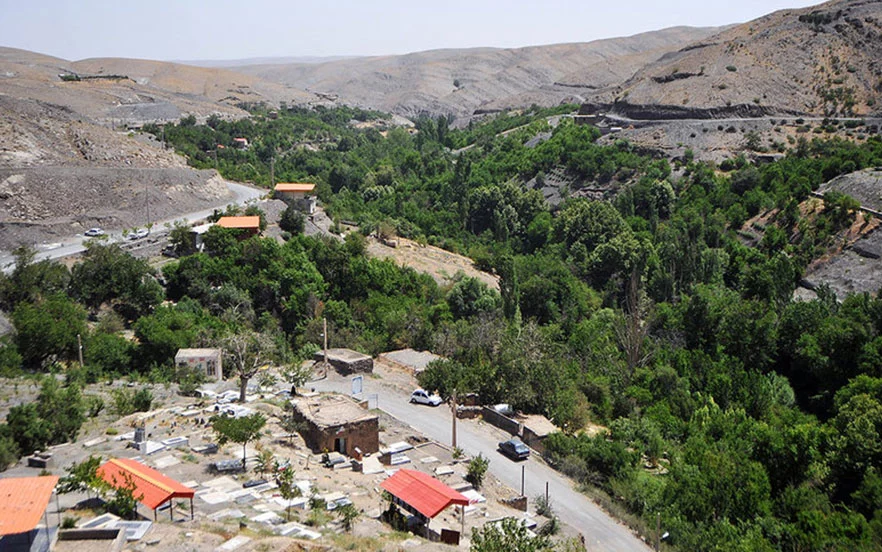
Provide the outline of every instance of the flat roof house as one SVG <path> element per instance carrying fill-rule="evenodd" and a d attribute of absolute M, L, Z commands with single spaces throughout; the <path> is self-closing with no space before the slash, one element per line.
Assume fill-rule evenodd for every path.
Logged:
<path fill-rule="evenodd" d="M 327 394 L 313 397 L 290 400 L 294 410 L 294 418 L 306 424 L 306 428 L 302 434 L 307 445 L 314 453 L 337 452 L 354 457 L 379 451 L 379 428 L 378 417 L 343 395 Z"/>
<path fill-rule="evenodd" d="M 222 361 L 222 353 L 221 349 L 211 348 L 188 348 L 184 349 L 179 349 L 175 357 L 175 365 L 178 367 L 186 367 L 200 371 L 207 379 L 218 381 L 223 380 Z"/>
<path fill-rule="evenodd" d="M 338 372 L 343 375 L 347 375 L 353 373 L 373 373 L 373 358 L 369 355 L 364 354 L 350 349 L 343 348 L 327 349 L 327 355 L 328 363 Z M 323 362 L 324 358 L 324 351 L 317 351 L 313 357 L 316 362 Z"/>

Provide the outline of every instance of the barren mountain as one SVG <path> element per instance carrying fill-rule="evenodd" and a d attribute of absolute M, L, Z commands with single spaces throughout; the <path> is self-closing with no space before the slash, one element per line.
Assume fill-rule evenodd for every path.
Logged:
<path fill-rule="evenodd" d="M 778 114 L 801 114 L 823 116 L 863 115 L 878 112 L 882 103 L 882 0 L 835 0 L 812 8 L 779 11 L 698 41 L 647 65 L 622 85 L 595 95 L 590 102 L 636 118 L 755 116 Z"/>
<path fill-rule="evenodd" d="M 235 106 L 242 102 L 265 100 L 274 103 L 283 100 L 293 104 L 307 103 L 317 97 L 302 91 L 222 69 L 204 68 L 164 62 L 115 58 L 99 58 L 73 62 L 22 50 L 0 47 L 0 94 L 43 102 L 67 108 L 98 123 L 120 123 L 175 119 L 184 114 L 203 116 L 213 113 L 236 117 L 246 114 Z"/>
<path fill-rule="evenodd" d="M 480 48 L 436 50 L 397 56 L 368 57 L 315 64 L 278 64 L 235 67 L 235 71 L 255 75 L 263 79 L 316 92 L 338 96 L 340 101 L 391 112 L 410 117 L 426 114 L 452 114 L 458 117 L 467 117 L 478 111 L 532 104 L 554 105 L 563 101 L 581 101 L 584 95 L 594 89 L 620 83 L 640 67 L 666 53 L 713 34 L 717 29 L 679 27 L 627 37 L 590 42 L 509 49 Z"/>
<path fill-rule="evenodd" d="M 97 225 L 113 229 L 143 222 L 143 190 L 149 186 L 153 215 L 167 217 L 224 204 L 233 196 L 214 171 L 197 171 L 188 167 L 184 159 L 167 150 L 149 136 L 119 130 L 120 125 L 159 120 L 175 120 L 186 114 L 205 116 L 215 113 L 234 118 L 248 115 L 233 104 L 243 101 L 260 101 L 302 103 L 316 98 L 312 95 L 248 76 L 221 70 L 150 61 L 110 59 L 73 62 L 21 50 L 0 48 L 0 248 L 9 248 L 18 243 L 58 239 Z"/>

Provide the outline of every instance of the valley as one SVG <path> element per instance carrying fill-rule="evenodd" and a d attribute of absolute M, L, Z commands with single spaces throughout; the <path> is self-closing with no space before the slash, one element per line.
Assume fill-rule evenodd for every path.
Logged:
<path fill-rule="evenodd" d="M 60 549 L 110 530 L 122 550 L 467 550 L 471 552 L 623 550 L 881 550 L 882 488 L 882 242 L 882 1 L 834 0 L 721 27 L 674 27 L 620 38 L 513 48 L 440 49 L 393 56 L 348 56 L 179 63 L 110 57 L 72 61 L 14 48 L 0 47 L 0 379 L 0 487 L 57 475 L 59 499 L 13 538 Z M 100 474 L 114 461 L 139 462 L 184 488 L 158 516 L 152 500 Z M 499 451 L 511 437 L 523 441 L 530 458 L 517 463 Z M 0 493 L 0 513 L 23 503 Z M 11 541 L 0 518 L 0 549 Z"/>

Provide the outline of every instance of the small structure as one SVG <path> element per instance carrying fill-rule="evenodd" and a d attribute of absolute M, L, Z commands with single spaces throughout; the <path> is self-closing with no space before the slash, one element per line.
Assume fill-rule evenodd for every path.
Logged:
<path fill-rule="evenodd" d="M 180 368 L 184 367 L 197 370 L 210 380 L 220 381 L 223 380 L 222 362 L 222 353 L 221 349 L 213 348 L 188 348 L 184 349 L 179 349 L 175 356 L 175 365 Z"/>
<path fill-rule="evenodd" d="M 306 443 L 315 453 L 335 451 L 358 459 L 361 455 L 377 452 L 379 448 L 379 428 L 378 417 L 343 395 L 326 394 L 314 397 L 291 400 L 295 419 L 306 424 L 307 428 L 302 433 Z"/>
<path fill-rule="evenodd" d="M 316 206 L 316 199 L 313 193 L 316 185 L 312 183 L 279 183 L 274 187 L 275 197 L 307 214 L 314 214 Z"/>
<path fill-rule="evenodd" d="M 429 363 L 436 360 L 443 360 L 445 358 L 428 351 L 418 351 L 408 348 L 388 352 L 380 354 L 380 358 L 412 372 L 416 375 L 425 370 Z"/>
<path fill-rule="evenodd" d="M 233 145 L 238 148 L 243 149 L 247 149 L 249 145 L 247 138 L 241 137 L 235 137 L 237 138 L 233 138 Z"/>
<path fill-rule="evenodd" d="M 0 479 L 0 549 L 25 550 L 39 550 L 48 549 L 50 539 L 47 518 L 45 530 L 36 529 L 40 519 L 45 517 L 45 513 L 52 494 L 59 479 L 58 475 L 37 477 L 11 478 Z"/>
<path fill-rule="evenodd" d="M 342 375 L 347 375 L 353 373 L 373 373 L 373 360 L 371 356 L 350 349 L 340 348 L 327 350 L 327 359 L 329 364 Z M 314 354 L 315 362 L 323 362 L 325 353 L 322 350 Z"/>
<path fill-rule="evenodd" d="M 154 511 L 154 518 L 156 518 L 156 509 L 175 498 L 190 498 L 190 516 L 193 520 L 193 499 L 195 494 L 194 490 L 132 459 L 115 458 L 110 460 L 99 467 L 97 471 L 99 477 L 115 488 L 119 488 L 129 484 L 134 486 L 133 492 L 138 501 Z M 173 502 L 170 502 L 170 516 L 173 520 Z"/>
<path fill-rule="evenodd" d="M 260 231 L 260 216 L 228 216 L 222 217 L 218 220 L 217 225 L 224 228 L 238 229 L 242 231 L 240 238 L 243 239 L 253 236 L 258 235 Z"/>
<path fill-rule="evenodd" d="M 207 223 L 201 225 L 195 226 L 191 228 L 189 233 L 190 241 L 191 250 L 200 252 L 204 250 L 203 236 L 210 228 L 214 226 L 214 223 Z"/>
<path fill-rule="evenodd" d="M 415 516 L 428 531 L 431 520 L 451 505 L 468 506 L 470 502 L 467 497 L 446 485 L 442 481 L 422 472 L 406 469 L 399 469 L 396 473 L 381 483 L 381 487 L 392 495 L 394 503 Z M 463 515 L 464 509 L 459 514 Z"/>

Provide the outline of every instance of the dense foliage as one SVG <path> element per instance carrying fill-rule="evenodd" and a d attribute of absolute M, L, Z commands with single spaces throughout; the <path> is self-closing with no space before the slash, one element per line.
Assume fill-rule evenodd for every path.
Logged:
<path fill-rule="evenodd" d="M 643 154 L 624 141 L 598 145 L 598 130 L 565 121 L 551 129 L 543 113 L 503 114 L 471 129 L 451 130 L 445 120 L 419 120 L 416 133 L 349 123 L 378 123 L 378 115 L 351 109 L 283 109 L 274 117 L 260 108 L 253 119 L 238 122 L 186 120 L 165 129 L 165 138 L 197 166 L 217 166 L 228 177 L 268 184 L 272 161 L 277 180 L 313 180 L 330 215 L 357 222 L 365 233 L 387 230 L 469 254 L 478 266 L 501 277 L 498 291 L 461 274 L 449 287 L 394 263 L 367 257 L 364 237 L 351 232 L 344 240 L 309 238 L 296 233 L 284 243 L 258 237 L 241 241 L 219 228 L 206 235 L 206 249 L 164 267 L 166 305 L 158 305 L 149 270 L 132 262 L 119 263 L 121 273 L 90 286 L 83 273 L 100 274 L 107 251 L 99 250 L 72 272 L 51 263 L 24 262 L 0 282 L 0 302 L 13 313 L 16 337 L 0 351 L 0 369 L 40 369 L 74 360 L 70 333 L 47 327 L 38 319 L 44 305 L 84 335 L 86 374 L 92 380 L 118 372 L 174 378 L 171 359 L 178 347 L 205 345 L 246 330 L 267 336 L 280 363 L 320 338 L 322 317 L 328 317 L 330 342 L 373 353 L 408 346 L 445 355 L 421 375 L 421 384 L 444 394 L 475 391 L 487 402 L 507 402 L 524 411 L 547 414 L 564 430 L 547 439 L 548 458 L 558 469 L 600 489 L 639 520 L 660 519 L 670 545 L 682 550 L 874 550 L 882 540 L 882 302 L 867 294 L 837 298 L 823 287 L 814 301 L 795 302 L 792 294 L 808 263 L 838 246 L 844 230 L 868 224 L 852 199 L 838 194 L 811 197 L 821 183 L 855 169 L 882 164 L 882 141 L 875 136 L 858 145 L 843 141 L 799 141 L 782 161 L 757 167 L 740 157 L 720 168 L 686 159 L 675 164 Z M 618 192 L 611 203 L 573 197 L 551 207 L 539 191 L 523 185 L 553 170 L 565 170 L 575 181 L 603 185 Z M 135 342 L 117 336 L 123 324 L 133 327 Z M 234 148 L 233 137 L 248 137 L 249 149 Z M 609 432 L 585 433 L 589 424 L 604 426 Z M 33 347 L 44 331 L 46 347 Z M 84 326 L 88 311 L 99 321 Z"/>

